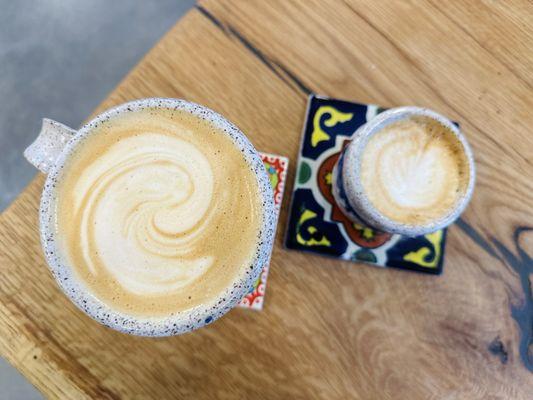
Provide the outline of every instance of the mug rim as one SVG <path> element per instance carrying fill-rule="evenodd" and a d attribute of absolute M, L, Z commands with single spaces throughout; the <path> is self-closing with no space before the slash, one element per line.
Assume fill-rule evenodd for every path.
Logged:
<path fill-rule="evenodd" d="M 379 114 L 354 132 L 354 139 L 348 146 L 345 162 L 343 168 L 343 182 L 348 194 L 347 199 L 351 206 L 360 214 L 362 218 L 373 226 L 388 232 L 411 236 L 418 236 L 437 231 L 449 225 L 459 217 L 467 206 L 472 196 L 475 183 L 475 165 L 473 153 L 464 135 L 460 130 L 451 120 L 432 110 L 426 108 L 413 106 L 406 106 L 389 109 Z M 360 177 L 361 155 L 370 137 L 377 133 L 390 124 L 410 117 L 411 116 L 425 116 L 437 121 L 450 130 L 459 141 L 466 157 L 469 171 L 469 179 L 464 193 L 453 206 L 444 216 L 424 224 L 412 224 L 396 221 L 384 215 L 377 210 L 364 191 Z M 348 179 L 344 180 L 347 176 L 352 176 Z"/>
<path fill-rule="evenodd" d="M 47 175 L 40 202 L 39 215 L 41 243 L 47 263 L 61 289 L 78 308 L 95 320 L 106 326 L 122 332 L 142 336 L 171 336 L 191 331 L 211 323 L 225 314 L 243 298 L 255 282 L 270 254 L 273 244 L 275 225 L 275 212 L 271 184 L 260 155 L 242 131 L 220 114 L 204 106 L 182 99 L 156 97 L 133 100 L 110 108 L 99 114 L 83 125 L 66 145 Z M 72 266 L 67 265 L 57 242 L 56 217 L 57 185 L 61 181 L 63 168 L 74 150 L 100 124 L 123 113 L 139 111 L 144 108 L 158 108 L 179 110 L 184 111 L 211 123 L 219 130 L 228 136 L 244 156 L 246 163 L 252 170 L 257 181 L 261 205 L 262 222 L 259 226 L 259 232 L 251 268 L 243 268 L 239 276 L 225 289 L 210 301 L 187 310 L 176 312 L 164 317 L 134 316 L 114 309 L 91 293 L 90 289 L 78 278 Z"/>

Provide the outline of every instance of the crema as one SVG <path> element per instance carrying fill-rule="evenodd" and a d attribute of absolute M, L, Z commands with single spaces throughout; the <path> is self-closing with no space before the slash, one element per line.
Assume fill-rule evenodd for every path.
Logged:
<path fill-rule="evenodd" d="M 457 137 L 445 126 L 433 119 L 422 116 L 414 116 L 392 123 L 370 136 L 362 152 L 360 171 L 361 182 L 366 196 L 375 208 L 382 214 L 395 222 L 414 225 L 427 224 L 445 217 L 454 210 L 458 201 L 464 197 L 470 179 L 468 161 L 463 146 Z"/>
<path fill-rule="evenodd" d="M 114 309 L 133 316 L 165 316 L 207 303 L 233 284 L 252 263 L 261 225 L 261 206 L 257 179 L 241 152 L 229 136 L 198 116 L 180 110 L 146 108 L 121 114 L 102 122 L 78 145 L 65 164 L 63 175 L 57 190 L 57 233 L 65 264 L 70 266 L 91 293 Z"/>

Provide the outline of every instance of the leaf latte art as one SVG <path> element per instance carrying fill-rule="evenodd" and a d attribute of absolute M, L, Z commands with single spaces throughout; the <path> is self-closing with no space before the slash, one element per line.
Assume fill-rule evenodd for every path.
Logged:
<path fill-rule="evenodd" d="M 69 161 L 58 191 L 58 226 L 62 227 L 60 234 L 68 262 L 96 297 L 118 310 L 134 315 L 164 316 L 208 302 L 232 284 L 253 259 L 260 225 L 260 206 L 256 178 L 239 150 L 229 137 L 201 119 L 185 112 L 162 109 L 147 109 L 121 115 L 105 122 L 79 146 Z"/>
<path fill-rule="evenodd" d="M 394 221 L 407 224 L 426 224 L 441 219 L 451 212 L 456 204 L 466 192 L 469 180 L 469 172 L 468 161 L 461 143 L 449 129 L 435 120 L 423 117 L 413 117 L 392 123 L 370 137 L 363 151 L 361 162 L 361 181 L 367 198 L 379 212 Z"/>

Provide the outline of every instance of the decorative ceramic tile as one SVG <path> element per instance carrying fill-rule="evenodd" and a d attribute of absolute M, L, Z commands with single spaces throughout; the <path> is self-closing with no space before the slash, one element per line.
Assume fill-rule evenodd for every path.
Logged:
<path fill-rule="evenodd" d="M 274 200 L 278 217 L 282 201 L 286 179 L 289 160 L 285 157 L 269 154 L 261 153 L 262 158 L 268 173 L 269 173 L 270 179 L 274 193 Z M 267 279 L 269 270 L 269 264 L 270 260 L 268 260 L 262 271 L 261 275 L 250 292 L 243 298 L 239 304 L 240 307 L 261 310 L 263 306 L 267 283 Z"/>
<path fill-rule="evenodd" d="M 357 128 L 384 110 L 376 105 L 361 104 L 315 96 L 310 96 L 302 138 L 288 226 L 285 243 L 287 248 L 311 252 L 346 260 L 369 263 L 383 267 L 393 267 L 435 274 L 442 272 L 446 233 L 446 229 L 418 237 L 408 237 L 380 232 L 369 227 L 356 224 L 347 219 L 335 203 L 331 190 L 331 173 L 341 151 L 350 141 L 350 138 Z"/>

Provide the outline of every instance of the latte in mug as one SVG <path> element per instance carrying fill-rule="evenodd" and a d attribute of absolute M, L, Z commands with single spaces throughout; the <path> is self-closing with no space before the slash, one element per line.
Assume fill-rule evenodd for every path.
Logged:
<path fill-rule="evenodd" d="M 465 138 L 453 123 L 433 111 L 414 107 L 404 107 L 383 112 L 357 130 L 352 141 L 342 153 L 333 173 L 333 192 L 337 202 L 346 215 L 356 222 L 371 226 L 379 230 L 413 236 L 435 231 L 453 222 L 465 208 L 472 194 L 475 176 L 473 157 Z"/>
<path fill-rule="evenodd" d="M 272 246 L 275 213 L 269 180 L 261 160 L 256 151 L 238 129 L 214 112 L 198 105 L 175 99 L 144 99 L 117 107 L 99 116 L 81 129 L 61 152 L 50 169 L 41 204 L 41 225 L 43 245 L 49 264 L 60 285 L 76 304 L 95 319 L 118 330 L 139 335 L 158 336 L 187 332 L 211 322 L 237 304 L 257 278 Z"/>
<path fill-rule="evenodd" d="M 102 123 L 80 144 L 67 161 L 63 178 L 58 186 L 57 223 L 61 249 L 65 254 L 65 260 L 96 296 L 113 308 L 133 315 L 162 316 L 181 311 L 212 300 L 251 264 L 261 223 L 261 203 L 257 181 L 242 154 L 229 137 L 208 123 L 187 112 L 164 109 L 149 108 L 127 113 Z"/>

